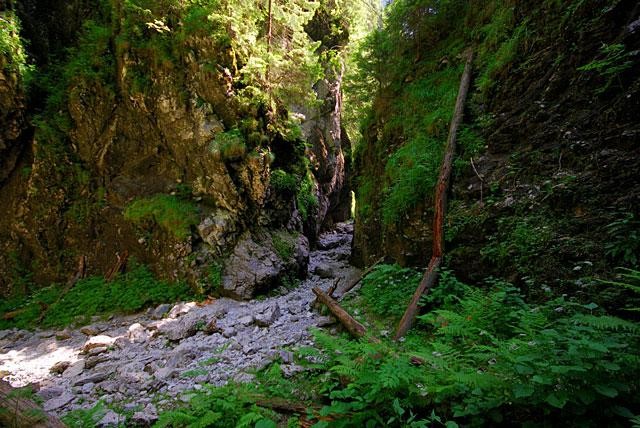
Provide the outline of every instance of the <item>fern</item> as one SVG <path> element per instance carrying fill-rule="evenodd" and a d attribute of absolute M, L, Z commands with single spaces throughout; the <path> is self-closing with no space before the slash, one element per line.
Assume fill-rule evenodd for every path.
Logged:
<path fill-rule="evenodd" d="M 599 330 L 624 331 L 635 333 L 640 332 L 640 327 L 638 324 L 615 317 L 611 316 L 603 316 L 605 315 L 598 316 L 583 314 L 577 314 L 571 320 L 578 325 L 583 325 L 592 327 Z"/>

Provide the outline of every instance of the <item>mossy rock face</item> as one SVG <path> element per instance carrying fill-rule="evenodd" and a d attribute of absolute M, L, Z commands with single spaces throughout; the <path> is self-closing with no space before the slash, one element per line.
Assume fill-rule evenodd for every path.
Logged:
<path fill-rule="evenodd" d="M 46 284 L 67 281 L 74 273 L 80 256 L 86 256 L 90 274 L 103 274 L 113 266 L 117 254 L 128 253 L 166 279 L 185 278 L 197 285 L 207 280 L 207 265 L 230 254 L 243 233 L 264 228 L 276 230 L 288 227 L 315 237 L 327 217 L 335 217 L 328 208 L 336 203 L 346 171 L 339 137 L 340 115 L 333 109 L 317 109 L 309 120 L 315 134 L 332 137 L 323 143 L 332 150 L 320 162 L 318 171 L 309 164 L 300 115 L 289 114 L 283 106 L 289 103 L 268 96 L 259 83 L 246 83 L 249 50 L 236 46 L 245 34 L 230 35 L 210 11 L 218 7 L 216 2 L 179 2 L 174 5 L 150 1 L 126 3 L 113 10 L 109 1 L 85 0 L 45 3 L 27 0 L 15 6 L 24 18 L 24 34 L 34 40 L 28 47 L 41 69 L 27 111 L 39 112 L 33 119 L 35 136 L 18 138 L 22 129 L 24 101 L 16 74 L 2 74 L 0 130 L 0 201 L 9 208 L 9 216 L 0 220 L 0 292 L 15 282 Z M 298 177 L 294 193 L 274 191 L 270 186 L 271 169 L 280 169 Z M 339 76 L 327 76 L 322 85 L 332 87 Z M 327 95 L 329 104 L 337 105 L 336 92 Z M 151 21 L 141 11 L 163 19 Z"/>
<path fill-rule="evenodd" d="M 465 109 L 465 124 L 458 134 L 459 144 L 452 182 L 449 217 L 445 223 L 447 263 L 463 280 L 474 281 L 487 276 L 504 277 L 534 294 L 528 283 L 546 284 L 558 291 L 575 292 L 589 275 L 610 276 L 616 266 L 633 267 L 633 249 L 640 245 L 632 230 L 640 215 L 640 181 L 632 172 L 640 168 L 637 135 L 640 62 L 628 60 L 628 54 L 640 48 L 638 33 L 628 31 L 630 2 L 571 1 L 567 2 L 516 2 L 514 8 L 500 7 L 500 2 L 489 2 L 467 13 L 462 9 L 456 12 L 459 18 L 434 25 L 479 25 L 472 44 L 477 45 L 475 82 Z M 415 129 L 444 143 L 447 134 L 429 126 L 433 114 L 450 99 L 445 93 L 432 95 L 443 103 L 423 104 L 427 111 L 406 109 L 415 94 L 407 93 L 457 64 L 456 56 L 442 56 L 472 42 L 461 37 L 442 38 L 429 50 L 407 47 L 396 59 L 411 64 L 409 75 L 388 64 L 392 82 L 377 94 L 365 134 L 365 143 L 356 153 L 357 189 L 355 248 L 356 262 L 366 265 L 383 255 L 407 265 L 425 266 L 430 256 L 430 245 L 414 233 L 420 230 L 430 236 L 432 182 L 423 177 L 413 187 L 417 193 L 403 192 L 402 182 L 410 183 L 412 167 L 428 172 L 420 162 L 425 153 L 411 154 L 410 149 L 416 142 L 411 131 Z M 427 158 L 437 159 L 441 151 L 426 144 Z M 422 261 L 408 258 L 418 246 L 422 243 Z M 422 202 L 412 203 L 410 198 L 419 192 Z M 453 81 L 437 88 L 452 87 Z M 457 204 L 465 209 L 455 212 Z M 571 56 L 565 53 L 570 44 Z"/>

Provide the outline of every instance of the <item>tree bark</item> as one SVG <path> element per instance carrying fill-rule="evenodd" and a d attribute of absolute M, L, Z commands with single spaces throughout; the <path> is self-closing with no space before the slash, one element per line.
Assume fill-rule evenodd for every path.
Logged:
<path fill-rule="evenodd" d="M 316 295 L 318 300 L 327 306 L 333 315 L 340 321 L 350 334 L 357 338 L 365 336 L 366 332 L 366 328 L 352 317 L 333 299 L 316 286 L 312 290 L 315 295 Z"/>
<path fill-rule="evenodd" d="M 444 220 L 447 204 L 447 195 L 456 147 L 457 132 L 463 117 L 465 103 L 470 85 L 473 56 L 473 52 L 469 49 L 466 53 L 467 59 L 462 77 L 456 102 L 455 109 L 450 128 L 447 143 L 439 177 L 435 191 L 434 203 L 433 238 L 432 257 L 428 268 L 414 294 L 411 301 L 398 325 L 394 338 L 397 340 L 405 335 L 412 325 L 417 314 L 420 297 L 435 285 L 438 277 L 438 269 L 441 265 L 444 252 Z"/>
<path fill-rule="evenodd" d="M 407 331 L 411 328 L 418 310 L 419 301 L 423 294 L 432 288 L 438 277 L 438 270 L 441 265 L 442 259 L 441 257 L 433 257 L 430 262 L 429 266 L 415 292 L 407 309 L 398 325 L 394 340 L 397 340 L 405 335 Z"/>
<path fill-rule="evenodd" d="M 6 382 L 0 380 L 0 426 L 10 428 L 64 428 L 65 426 L 59 419 L 46 413 L 32 401 L 25 398 L 21 398 L 14 388 L 13 388 Z"/>

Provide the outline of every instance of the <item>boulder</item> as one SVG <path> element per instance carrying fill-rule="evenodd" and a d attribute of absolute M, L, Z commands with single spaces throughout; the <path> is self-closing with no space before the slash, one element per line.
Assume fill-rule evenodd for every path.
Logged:
<path fill-rule="evenodd" d="M 202 315 L 193 314 L 193 316 L 186 316 L 177 320 L 171 319 L 167 319 L 162 321 L 157 324 L 158 333 L 164 335 L 168 339 L 172 341 L 178 341 L 195 335 L 199 328 L 206 326 L 206 320 L 203 319 Z"/>
<path fill-rule="evenodd" d="M 334 278 L 335 274 L 333 269 L 329 266 L 320 264 L 315 267 L 314 272 L 318 276 L 323 279 L 327 279 Z"/>
<path fill-rule="evenodd" d="M 293 272 L 299 275 L 304 275 L 309 258 L 309 244 L 307 239 L 303 234 L 293 238 L 294 253 L 290 260 L 282 260 L 265 237 L 265 243 L 255 239 L 250 233 L 245 233 L 237 243 L 230 257 L 226 260 L 222 281 L 222 292 L 229 297 L 249 300 L 259 292 L 265 292 L 280 285 L 281 278 L 288 272 Z"/>
<path fill-rule="evenodd" d="M 163 318 L 171 309 L 172 306 L 169 304 L 162 304 L 157 307 L 151 312 L 151 318 L 155 320 L 159 320 Z"/>
<path fill-rule="evenodd" d="M 191 302 L 189 303 L 179 303 L 174 306 L 173 307 L 169 312 L 168 317 L 174 319 L 186 314 L 190 312 L 196 305 L 195 303 Z"/>
<path fill-rule="evenodd" d="M 85 362 L 84 360 L 80 360 L 72 364 L 66 369 L 65 370 L 62 375 L 65 378 L 72 378 L 80 375 L 83 371 L 85 367 Z"/>
<path fill-rule="evenodd" d="M 115 427 L 119 426 L 121 422 L 124 422 L 124 418 L 112 410 L 108 410 L 102 418 L 96 425 L 97 427 L 102 428 L 111 427 Z"/>
<path fill-rule="evenodd" d="M 83 334 L 87 336 L 95 336 L 99 334 L 99 330 L 92 326 L 86 326 L 82 328 L 81 327 L 80 332 Z"/>
<path fill-rule="evenodd" d="M 43 406 L 44 411 L 49 412 L 59 409 L 64 406 L 71 402 L 75 397 L 72 393 L 68 392 L 63 392 L 60 396 L 51 399 L 45 402 Z"/>
<path fill-rule="evenodd" d="M 223 292 L 231 297 L 243 299 L 251 299 L 258 290 L 267 290 L 276 285 L 286 266 L 276 253 L 266 246 L 261 245 L 255 242 L 251 235 L 247 233 L 241 239 L 236 246 L 232 254 L 226 262 L 222 282 Z"/>
<path fill-rule="evenodd" d="M 132 418 L 132 422 L 138 426 L 150 426 L 158 420 L 158 412 L 153 404 L 149 404 L 141 411 L 137 412 L 133 414 Z"/>
<path fill-rule="evenodd" d="M 261 313 L 255 316 L 255 324 L 261 327 L 267 327 L 272 325 L 281 315 L 280 307 L 276 302 L 274 304 L 268 307 Z"/>
<path fill-rule="evenodd" d="M 96 384 L 101 382 L 107 379 L 110 374 L 102 372 L 98 372 L 83 377 L 78 379 L 73 382 L 72 386 L 82 386 L 88 383 Z"/>
<path fill-rule="evenodd" d="M 143 343 L 147 341 L 151 336 L 150 332 L 146 330 L 144 326 L 143 327 L 140 323 L 136 323 L 131 325 L 128 329 L 128 337 L 130 342 L 135 343 Z"/>
<path fill-rule="evenodd" d="M 91 349 L 103 347 L 107 348 L 113 345 L 115 341 L 115 339 L 109 336 L 104 335 L 92 336 L 84 345 L 82 349 L 84 353 L 88 353 Z"/>
<path fill-rule="evenodd" d="M 50 372 L 54 374 L 61 374 L 72 364 L 68 361 L 61 361 L 56 363 L 50 368 Z"/>

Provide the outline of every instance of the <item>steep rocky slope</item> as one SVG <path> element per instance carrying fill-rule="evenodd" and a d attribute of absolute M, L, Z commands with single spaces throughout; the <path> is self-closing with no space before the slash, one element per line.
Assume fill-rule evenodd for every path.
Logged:
<path fill-rule="evenodd" d="M 356 261 L 365 266 L 383 255 L 402 264 L 424 266 L 430 255 L 432 189 L 446 133 L 446 120 L 437 119 L 441 106 L 452 107 L 462 62 L 455 54 L 468 45 L 476 51 L 475 90 L 467 107 L 465 125 L 459 136 L 460 145 L 447 224 L 448 266 L 464 279 L 479 280 L 492 274 L 524 285 L 536 282 L 542 287 L 564 286 L 579 290 L 583 277 L 608 272 L 615 266 L 633 266 L 640 243 L 633 231 L 638 227 L 640 184 L 636 173 L 639 160 L 640 45 L 639 10 L 636 1 L 591 1 L 563 2 L 488 2 L 469 6 L 469 10 L 444 11 L 449 20 L 414 13 L 415 25 L 425 33 L 407 36 L 407 48 L 382 67 L 391 79 L 375 98 L 372 117 L 365 130 L 365 142 L 357 158 L 359 204 L 355 236 Z M 422 161 L 417 151 L 410 162 L 403 162 L 403 151 L 414 150 L 409 124 L 422 121 L 422 132 L 437 141 L 420 149 L 436 162 Z M 396 97 L 410 103 L 421 83 L 447 87 L 435 96 L 425 91 L 414 110 L 396 108 L 391 100 Z M 408 204 L 400 214 L 392 216 L 404 181 L 411 181 L 411 188 L 425 198 Z M 417 167 L 430 172 L 410 175 Z M 398 173 L 398 164 L 408 172 Z"/>
<path fill-rule="evenodd" d="M 267 100 L 264 93 L 247 84 L 247 53 L 216 31 L 218 23 L 199 15 L 205 7 L 146 2 L 128 3 L 82 1 L 49 5 L 26 1 L 19 3 L 25 38 L 34 40 L 32 48 L 44 75 L 31 89 L 35 136 L 25 123 L 19 82 L 3 79 L 3 115 L 3 129 L 15 131 L 3 138 L 3 176 L 12 176 L 0 187 L 0 201 L 8 212 L 0 221 L 0 291 L 11 292 L 26 276 L 38 283 L 66 280 L 75 274 L 79 259 L 85 256 L 89 274 L 103 274 L 125 253 L 169 279 L 185 278 L 202 289 L 246 298 L 277 284 L 287 274 L 305 273 L 309 246 L 324 225 L 347 219 L 350 202 L 337 197 L 346 190 L 339 103 L 339 76 L 329 76 L 318 84 L 319 99 L 327 106 L 308 116 L 303 135 L 280 99 Z M 314 144 L 314 165 L 305 165 L 305 139 L 320 135 Z M 62 63 L 50 62 L 57 56 L 62 56 L 64 44 L 79 39 Z M 23 162 L 16 168 L 18 136 L 22 133 Z M 59 33 L 53 16 L 59 16 L 64 25 Z M 260 271 L 249 278 L 241 267 Z M 37 97 L 49 93 L 46 103 Z M 45 35 L 57 34 L 49 41 Z"/>

